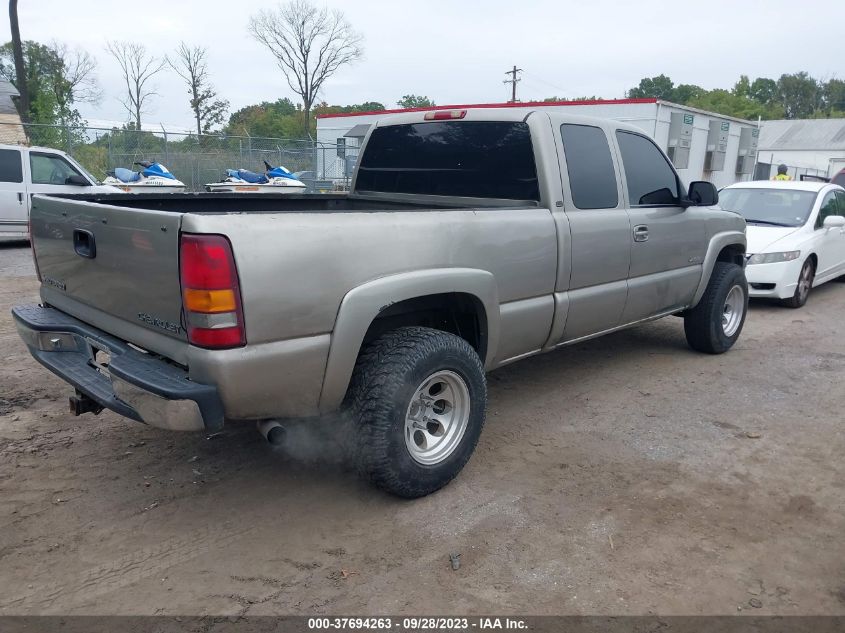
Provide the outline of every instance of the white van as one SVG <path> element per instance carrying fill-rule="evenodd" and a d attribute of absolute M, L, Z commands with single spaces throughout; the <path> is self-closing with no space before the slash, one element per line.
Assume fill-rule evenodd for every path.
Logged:
<path fill-rule="evenodd" d="M 120 193 L 117 188 L 101 184 L 78 163 L 65 153 L 54 149 L 0 144 L 0 239 L 28 239 L 28 220 L 32 194 L 71 193 Z"/>

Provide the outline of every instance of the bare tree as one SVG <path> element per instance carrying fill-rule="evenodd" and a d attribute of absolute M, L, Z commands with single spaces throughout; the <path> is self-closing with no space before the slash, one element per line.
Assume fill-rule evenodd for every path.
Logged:
<path fill-rule="evenodd" d="M 341 12 L 315 7 L 306 0 L 292 0 L 273 9 L 264 9 L 250 17 L 249 32 L 259 42 L 267 47 L 275 58 L 284 75 L 289 86 L 302 100 L 305 118 L 305 131 L 309 131 L 311 109 L 324 82 L 340 68 L 361 58 L 363 54 L 363 37 L 354 30 Z"/>
<path fill-rule="evenodd" d="M 30 108 L 29 87 L 27 83 L 21 38 L 18 19 L 17 0 L 9 0 L 9 12 L 12 41 L 13 54 L 15 70 L 15 75 L 18 79 L 16 87 L 19 94 L 19 107 L 20 115 L 24 122 L 28 122 Z"/>
<path fill-rule="evenodd" d="M 163 69 L 167 61 L 148 54 L 144 45 L 139 43 L 122 41 L 109 41 L 106 46 L 106 50 L 113 56 L 120 66 L 124 78 L 126 92 L 125 96 L 121 101 L 129 114 L 134 120 L 136 129 L 141 129 L 141 115 L 145 112 L 144 108 L 149 99 L 157 94 L 154 86 L 150 84 L 150 80 Z"/>
<path fill-rule="evenodd" d="M 95 73 L 96 69 L 96 63 L 94 59 L 88 52 L 78 48 L 71 49 L 65 44 L 53 41 L 51 48 L 57 62 L 51 76 L 47 78 L 47 84 L 56 102 L 58 115 L 61 123 L 65 124 L 73 111 L 72 104 L 77 102 L 98 103 L 102 97 L 102 92 L 98 85 Z"/>
<path fill-rule="evenodd" d="M 168 63 L 171 67 L 187 85 L 190 98 L 190 106 L 195 118 L 197 134 L 207 133 L 212 127 L 221 123 L 229 106 L 228 100 L 216 99 L 217 93 L 211 84 L 207 67 L 207 49 L 198 46 L 190 47 L 185 42 L 181 42 L 174 59 L 167 58 Z"/>

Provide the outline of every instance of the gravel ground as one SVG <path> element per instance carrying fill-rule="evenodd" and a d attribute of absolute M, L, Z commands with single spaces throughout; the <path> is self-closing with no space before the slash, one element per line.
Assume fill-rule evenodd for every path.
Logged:
<path fill-rule="evenodd" d="M 722 356 L 699 355 L 686 349 L 681 320 L 672 317 L 510 366 L 491 374 L 488 422 L 476 454 L 456 481 L 435 495 L 411 502 L 388 497 L 356 479 L 316 442 L 303 437 L 294 456 L 273 451 L 249 425 L 233 425 L 215 439 L 155 430 L 108 413 L 73 417 L 66 412 L 67 386 L 33 361 L 16 335 L 9 313 L 11 305 L 38 299 L 29 250 L 21 244 L 0 249 L 0 614 L 413 614 L 502 613 L 527 614 L 845 614 L 845 559 L 841 540 L 845 523 L 845 438 L 842 424 L 845 341 L 841 333 L 845 286 L 834 282 L 816 290 L 802 311 L 754 303 L 737 348 Z M 450 570 L 450 552 L 461 552 L 461 569 Z"/>

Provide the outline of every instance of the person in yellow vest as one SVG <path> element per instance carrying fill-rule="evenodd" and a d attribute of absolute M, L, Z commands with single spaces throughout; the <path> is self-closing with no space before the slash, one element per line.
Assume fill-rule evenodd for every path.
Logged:
<path fill-rule="evenodd" d="M 787 174 L 788 169 L 786 164 L 779 164 L 777 171 L 777 175 L 772 178 L 772 180 L 779 181 L 789 181 L 793 179 Z"/>

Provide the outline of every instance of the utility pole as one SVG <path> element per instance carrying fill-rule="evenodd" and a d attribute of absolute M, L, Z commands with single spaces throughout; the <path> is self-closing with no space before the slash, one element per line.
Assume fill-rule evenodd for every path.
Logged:
<path fill-rule="evenodd" d="M 511 102 L 517 102 L 516 93 L 516 85 L 521 79 L 517 77 L 517 73 L 522 72 L 522 69 L 518 68 L 514 65 L 512 70 L 506 71 L 505 75 L 511 75 L 511 79 L 504 80 L 503 83 L 508 84 L 509 82 L 512 86 L 512 97 Z"/>

